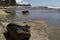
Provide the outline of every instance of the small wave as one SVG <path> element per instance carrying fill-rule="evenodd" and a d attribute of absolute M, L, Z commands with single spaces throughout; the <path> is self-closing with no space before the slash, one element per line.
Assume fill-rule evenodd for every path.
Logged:
<path fill-rule="evenodd" d="M 60 9 L 60 7 L 47 7 L 49 8 L 53 8 Z"/>

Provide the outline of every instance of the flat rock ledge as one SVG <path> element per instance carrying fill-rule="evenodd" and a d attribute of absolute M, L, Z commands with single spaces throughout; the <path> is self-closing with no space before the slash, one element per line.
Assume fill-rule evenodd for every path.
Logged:
<path fill-rule="evenodd" d="M 48 37 L 47 33 L 46 32 L 47 25 L 44 21 L 40 20 L 36 20 L 32 21 L 31 20 L 29 21 L 24 22 L 26 21 L 14 22 L 12 22 L 19 25 L 23 25 L 28 24 L 30 26 L 31 36 L 30 40 L 49 40 Z M 6 39 L 3 34 L 5 32 L 7 32 L 6 28 L 9 23 L 12 23 L 10 22 L 1 22 L 0 25 L 0 40 L 6 40 Z"/>

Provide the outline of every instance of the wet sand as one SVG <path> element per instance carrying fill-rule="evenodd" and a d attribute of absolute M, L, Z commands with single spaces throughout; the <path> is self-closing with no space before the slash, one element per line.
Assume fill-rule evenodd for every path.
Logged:
<path fill-rule="evenodd" d="M 60 40 L 60 27 L 53 25 L 49 25 L 47 31 L 48 36 L 49 40 Z"/>

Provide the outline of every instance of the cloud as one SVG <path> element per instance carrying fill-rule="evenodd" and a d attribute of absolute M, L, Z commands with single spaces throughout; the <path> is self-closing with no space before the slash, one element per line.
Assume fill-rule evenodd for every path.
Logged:
<path fill-rule="evenodd" d="M 23 2 L 20 4 L 30 4 L 27 2 Z"/>
<path fill-rule="evenodd" d="M 30 4 L 28 2 L 21 0 L 16 0 L 17 4 Z"/>
<path fill-rule="evenodd" d="M 22 0 L 16 0 L 17 3 L 20 2 L 24 1 Z"/>

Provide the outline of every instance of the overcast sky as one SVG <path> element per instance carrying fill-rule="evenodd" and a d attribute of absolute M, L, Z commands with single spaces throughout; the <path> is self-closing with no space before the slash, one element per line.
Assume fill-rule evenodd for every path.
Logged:
<path fill-rule="evenodd" d="M 31 4 L 33 6 L 60 6 L 60 0 L 16 0 L 18 4 Z"/>

